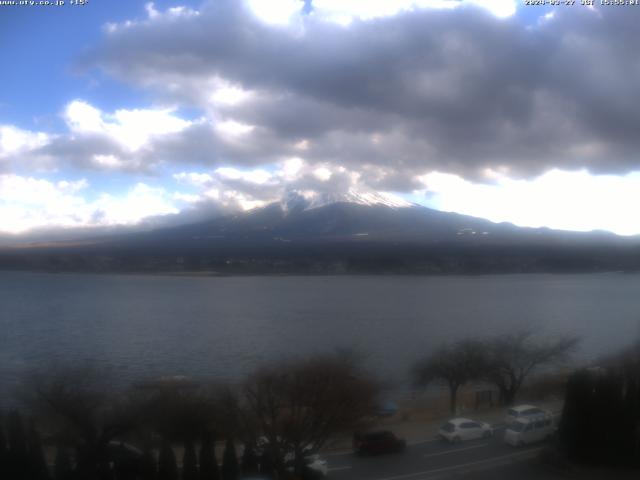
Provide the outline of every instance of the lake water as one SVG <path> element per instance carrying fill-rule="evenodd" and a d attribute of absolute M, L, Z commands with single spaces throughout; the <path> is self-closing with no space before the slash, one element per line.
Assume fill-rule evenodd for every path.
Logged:
<path fill-rule="evenodd" d="M 496 334 L 531 326 L 549 335 L 569 332 L 583 336 L 580 355 L 587 359 L 627 344 L 640 335 L 640 275 L 615 274 L 579 275 L 423 276 L 190 277 L 122 275 L 54 274 L 0 272 L 0 384 L 6 391 L 31 370 L 51 363 L 88 362 L 110 366 L 122 382 L 167 375 L 186 375 L 198 378 L 235 380 L 262 363 L 285 357 L 352 347 L 365 354 L 367 365 L 386 379 L 399 384 L 406 380 L 411 363 L 443 342 L 471 336 Z"/>

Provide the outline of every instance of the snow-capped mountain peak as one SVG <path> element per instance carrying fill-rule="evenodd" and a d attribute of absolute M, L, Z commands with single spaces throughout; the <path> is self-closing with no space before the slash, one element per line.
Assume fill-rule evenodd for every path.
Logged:
<path fill-rule="evenodd" d="M 384 206 L 395 209 L 414 206 L 415 205 L 402 199 L 392 194 L 384 192 L 362 192 L 351 190 L 343 193 L 331 192 L 323 192 L 291 190 L 284 197 L 281 202 L 282 208 L 287 212 L 302 211 L 316 208 L 335 203 L 350 203 L 369 206 Z"/>

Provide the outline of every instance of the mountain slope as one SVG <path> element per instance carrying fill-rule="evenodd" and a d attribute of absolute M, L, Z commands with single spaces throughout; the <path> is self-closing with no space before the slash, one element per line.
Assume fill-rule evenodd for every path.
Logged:
<path fill-rule="evenodd" d="M 640 267 L 639 242 L 634 238 L 624 238 L 606 233 L 580 233 L 516 227 L 510 224 L 496 224 L 483 219 L 437 211 L 414 205 L 403 206 L 380 201 L 374 197 L 354 202 L 306 203 L 297 198 L 295 204 L 278 202 L 263 208 L 188 225 L 97 240 L 80 245 L 8 250 L 0 254 L 0 267 L 65 270 L 148 271 L 213 271 L 234 273 L 379 272 L 435 272 L 478 273 L 499 272 L 628 270 Z"/>
<path fill-rule="evenodd" d="M 392 242 L 428 245 L 432 244 L 519 245 L 550 245 L 568 242 L 574 244 L 625 243 L 625 239 L 608 233 L 584 233 L 515 227 L 511 224 L 497 224 L 484 219 L 433 210 L 422 206 L 393 207 L 381 204 L 365 205 L 359 203 L 339 201 L 316 207 L 293 210 L 277 202 L 263 208 L 185 226 L 126 236 L 114 243 L 126 245 L 133 241 L 156 243 L 160 246 L 176 242 L 181 245 L 202 243 L 211 246 L 226 242 L 239 242 L 246 241 L 266 244 L 273 242 L 331 243 L 336 242 L 368 241 L 381 243 Z"/>

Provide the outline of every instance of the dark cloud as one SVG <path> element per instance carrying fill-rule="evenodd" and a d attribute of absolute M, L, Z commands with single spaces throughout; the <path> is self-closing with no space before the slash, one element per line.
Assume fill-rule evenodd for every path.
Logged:
<path fill-rule="evenodd" d="M 271 201 L 280 197 L 282 193 L 282 185 L 273 181 L 262 183 L 253 182 L 245 179 L 238 179 L 226 178 L 220 175 L 216 175 L 216 184 L 221 191 L 230 191 L 237 192 L 244 195 L 253 200 L 267 201 Z"/>
<path fill-rule="evenodd" d="M 227 107 L 219 109 L 224 114 L 249 124 L 260 125 L 269 130 L 281 140 L 297 141 L 302 139 L 319 137 L 329 132 L 344 130 L 356 133 L 364 133 L 388 128 L 388 118 L 377 115 L 372 115 L 369 108 L 350 107 L 333 104 L 310 97 L 291 93 L 270 93 L 258 94 L 250 101 L 231 107 Z"/>
<path fill-rule="evenodd" d="M 49 143 L 33 152 L 34 155 L 50 159 L 59 163 L 67 163 L 77 168 L 86 169 L 120 170 L 133 172 L 138 171 L 151 171 L 152 164 L 142 162 L 140 154 L 127 151 L 110 136 L 100 133 L 82 133 L 56 137 Z M 99 158 L 108 158 L 112 158 L 114 163 L 100 162 Z"/>
<path fill-rule="evenodd" d="M 235 135 L 225 135 L 217 132 L 213 125 L 208 122 L 194 124 L 180 132 L 163 136 L 155 140 L 148 149 L 146 155 L 150 161 L 163 161 L 173 163 L 185 163 L 215 166 L 230 164 L 237 164 L 247 167 L 275 162 L 284 153 L 293 150 L 291 145 L 287 146 L 280 138 L 275 137 L 271 130 L 260 126 L 255 127 L 251 132 Z"/>
<path fill-rule="evenodd" d="M 499 19 L 479 9 L 418 10 L 370 21 L 355 21 L 347 28 L 307 16 L 294 28 L 273 28 L 257 20 L 236 1 L 220 0 L 203 4 L 200 15 L 184 17 L 161 16 L 107 33 L 103 45 L 85 58 L 86 65 L 96 65 L 125 80 L 155 88 L 158 92 L 211 110 L 206 92 L 193 92 L 195 85 L 208 86 L 212 77 L 223 78 L 257 93 L 241 104 L 217 108 L 216 113 L 256 126 L 242 141 L 229 142 L 200 125 L 160 141 L 152 153 L 158 158 L 181 159 L 215 165 L 225 163 L 254 165 L 297 154 L 312 162 L 327 162 L 361 172 L 363 181 L 377 188 L 409 189 L 415 187 L 415 175 L 434 169 L 473 177 L 485 168 L 506 168 L 516 175 L 535 175 L 551 167 L 586 168 L 600 172 L 624 172 L 639 169 L 640 126 L 640 61 L 635 46 L 640 38 L 635 15 L 625 8 L 571 8 L 555 10 L 555 16 L 527 26 L 518 18 Z M 307 149 L 297 153 L 294 143 L 307 140 Z"/>

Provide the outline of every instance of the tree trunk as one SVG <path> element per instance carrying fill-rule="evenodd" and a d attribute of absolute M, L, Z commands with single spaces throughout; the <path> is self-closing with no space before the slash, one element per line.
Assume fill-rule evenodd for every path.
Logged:
<path fill-rule="evenodd" d="M 450 385 L 450 409 L 451 413 L 455 415 L 457 408 L 457 392 L 458 394 L 459 385 Z"/>
<path fill-rule="evenodd" d="M 509 386 L 503 385 L 499 385 L 498 388 L 499 390 L 500 404 L 504 406 L 509 406 L 513 404 L 515 400 L 516 390 Z"/>
<path fill-rule="evenodd" d="M 516 390 L 512 388 L 508 389 L 505 389 L 501 394 L 503 397 L 505 407 L 506 406 L 511 406 L 514 402 L 515 400 Z"/>

